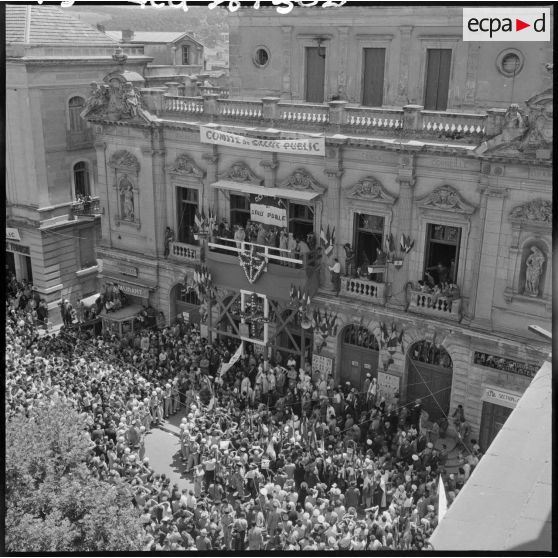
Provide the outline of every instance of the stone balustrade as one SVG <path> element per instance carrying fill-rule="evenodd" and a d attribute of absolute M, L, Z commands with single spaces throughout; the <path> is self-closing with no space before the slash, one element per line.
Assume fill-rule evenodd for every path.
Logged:
<path fill-rule="evenodd" d="M 450 300 L 449 298 L 441 296 L 436 297 L 433 293 L 424 293 L 420 291 L 410 290 L 410 301 L 408 311 L 429 316 L 442 318 L 454 321 L 460 321 L 461 317 L 461 308 L 462 302 L 461 298 Z"/>
<path fill-rule="evenodd" d="M 383 305 L 385 302 L 385 283 L 380 283 L 361 278 L 346 277 L 342 277 L 340 294 L 352 298 Z"/>
<path fill-rule="evenodd" d="M 216 86 L 198 86 L 197 89 L 200 96 L 211 94 L 217 94 L 219 98 L 223 99 L 229 97 L 229 91 L 228 89 Z"/>
<path fill-rule="evenodd" d="M 92 217 L 96 215 L 100 215 L 102 212 L 100 205 L 100 201 L 98 197 L 97 198 L 93 198 L 87 201 L 81 201 L 73 203 L 71 207 L 71 212 L 73 216 L 77 216 Z"/>
<path fill-rule="evenodd" d="M 162 112 L 177 115 L 197 114 L 201 120 L 217 122 L 221 120 L 278 127 L 286 126 L 298 129 L 319 130 L 334 133 L 378 135 L 390 135 L 477 144 L 484 139 L 500 133 L 503 127 L 504 113 L 495 109 L 484 114 L 477 114 L 441 111 L 425 111 L 421 105 L 407 105 L 401 108 L 382 108 L 351 105 L 344 101 L 333 101 L 322 104 L 283 101 L 277 97 L 266 97 L 259 100 L 248 100 L 224 98 L 226 94 L 224 88 L 204 87 L 202 97 L 182 97 L 172 94 L 163 94 Z"/>
<path fill-rule="evenodd" d="M 169 259 L 177 260 L 182 262 L 187 261 L 193 263 L 199 263 L 201 260 L 200 248 L 201 247 L 175 241 L 170 243 L 169 250 Z"/>

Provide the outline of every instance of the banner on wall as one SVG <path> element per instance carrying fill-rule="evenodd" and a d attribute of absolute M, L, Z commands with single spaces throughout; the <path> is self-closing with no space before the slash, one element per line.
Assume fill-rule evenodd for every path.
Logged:
<path fill-rule="evenodd" d="M 225 145 L 242 149 L 273 152 L 295 154 L 307 154 L 321 156 L 325 156 L 325 137 L 316 137 L 300 139 L 267 139 L 255 138 L 223 131 L 210 127 L 204 126 L 200 126 L 200 142 L 218 145 Z"/>
<path fill-rule="evenodd" d="M 266 196 L 251 194 L 250 197 L 250 219 L 253 221 L 282 228 L 287 228 L 287 210 L 284 201 L 280 199 Z"/>

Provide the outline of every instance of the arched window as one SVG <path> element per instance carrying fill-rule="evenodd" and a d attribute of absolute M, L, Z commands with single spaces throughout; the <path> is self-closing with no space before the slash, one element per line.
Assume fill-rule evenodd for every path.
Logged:
<path fill-rule="evenodd" d="M 437 345 L 425 340 L 417 342 L 411 347 L 409 354 L 412 360 L 447 368 L 452 368 L 452 362 L 451 358 L 445 349 L 441 345 Z"/>
<path fill-rule="evenodd" d="M 379 350 L 378 343 L 373 333 L 363 326 L 352 325 L 345 328 L 344 332 L 343 341 L 348 344 L 371 349 L 374 350 Z"/>
<path fill-rule="evenodd" d="M 91 196 L 90 182 L 89 177 L 89 171 L 88 166 L 86 162 L 80 161 L 74 165 L 73 169 L 74 181 L 74 191 L 76 199 L 82 196 Z"/>
<path fill-rule="evenodd" d="M 85 123 L 80 115 L 83 110 L 85 106 L 85 102 L 84 98 L 77 96 L 70 98 L 68 105 L 69 113 L 69 124 L 70 132 L 83 132 L 85 128 Z"/>

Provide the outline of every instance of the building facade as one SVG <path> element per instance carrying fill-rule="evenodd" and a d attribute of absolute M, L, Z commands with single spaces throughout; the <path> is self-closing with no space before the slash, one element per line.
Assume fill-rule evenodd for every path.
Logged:
<path fill-rule="evenodd" d="M 53 323 L 61 322 L 57 306 L 64 297 L 74 303 L 96 291 L 97 261 L 95 251 L 96 240 L 100 233 L 100 211 L 98 207 L 97 168 L 91 127 L 81 117 L 91 90 L 90 83 L 108 72 L 115 64 L 112 55 L 118 44 L 97 30 L 68 15 L 64 10 L 55 7 L 9 5 L 6 9 L 6 109 L 7 123 L 6 192 L 7 207 L 6 264 L 19 278 L 29 280 L 49 306 L 49 320 Z M 140 52 L 129 51 L 130 70 L 141 72 L 148 60 Z M 87 199 L 86 205 L 77 202 L 82 199 Z"/>
<path fill-rule="evenodd" d="M 300 9 L 281 17 L 269 10 L 239 10 L 230 21 L 231 98 L 183 97 L 153 88 L 142 89 L 143 105 L 134 119 L 123 121 L 109 115 L 110 102 L 84 115 L 95 131 L 100 205 L 105 209 L 98 255 L 104 262 L 100 285 L 117 285 L 136 303 L 155 307 L 169 324 L 179 316 L 201 321 L 204 335 L 238 340 L 271 362 L 293 356 L 333 375 L 338 383 L 361 389 L 368 374 L 376 378 L 380 395 L 389 403 L 407 404 L 419 398 L 433 421 L 450 416 L 460 403 L 475 436 L 486 448 L 544 360 L 546 348 L 526 329 L 531 323 L 550 328 L 551 272 L 552 69 L 550 44 L 462 43 L 460 8 L 379 8 L 328 10 Z M 269 240 L 273 224 L 309 242 L 310 250 L 300 259 L 288 245 Z M 230 238 L 229 228 L 252 221 L 265 226 L 251 244 Z M 341 265 L 340 285 L 331 273 L 336 257 Z"/>

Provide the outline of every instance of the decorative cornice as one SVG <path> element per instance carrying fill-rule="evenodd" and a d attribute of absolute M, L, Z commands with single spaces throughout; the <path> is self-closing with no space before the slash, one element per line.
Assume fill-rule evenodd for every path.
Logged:
<path fill-rule="evenodd" d="M 352 199 L 365 200 L 387 204 L 393 205 L 396 200 L 396 198 L 387 193 L 379 180 L 372 176 L 366 176 L 360 180 L 348 190 L 347 197 Z"/>
<path fill-rule="evenodd" d="M 475 210 L 473 206 L 464 201 L 456 190 L 448 185 L 445 185 L 435 189 L 433 192 L 418 200 L 417 201 L 417 206 L 423 209 L 432 209 L 464 214 L 468 215 L 472 214 Z"/>
<path fill-rule="evenodd" d="M 169 173 L 178 175 L 191 176 L 202 180 L 205 175 L 205 171 L 196 165 L 192 158 L 185 154 L 180 154 L 182 155 L 177 156 L 173 164 L 166 169 Z"/>
<path fill-rule="evenodd" d="M 536 199 L 518 206 L 512 209 L 509 215 L 512 222 L 516 222 L 552 227 L 552 203 L 550 200 Z"/>
<path fill-rule="evenodd" d="M 277 169 L 279 165 L 276 161 L 272 161 L 264 160 L 265 161 L 260 161 L 260 166 L 267 169 L 272 170 Z"/>
<path fill-rule="evenodd" d="M 246 182 L 259 185 L 263 184 L 264 180 L 255 174 L 246 163 L 242 161 L 239 161 L 232 164 L 227 171 L 219 174 L 219 179 L 226 179 L 238 182 Z"/>
<path fill-rule="evenodd" d="M 131 170 L 138 173 L 140 168 L 140 164 L 135 155 L 126 150 L 119 150 L 110 157 L 109 164 L 110 167 L 125 170 Z"/>
<path fill-rule="evenodd" d="M 279 187 L 284 188 L 288 188 L 296 190 L 312 190 L 323 194 L 327 188 L 321 184 L 317 182 L 311 174 L 303 168 L 298 168 L 287 178 L 282 182 L 278 184 Z"/>

